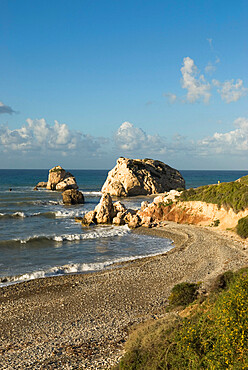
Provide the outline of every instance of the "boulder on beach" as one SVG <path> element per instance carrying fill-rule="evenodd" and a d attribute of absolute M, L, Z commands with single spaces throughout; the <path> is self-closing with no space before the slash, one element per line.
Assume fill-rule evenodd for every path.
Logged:
<path fill-rule="evenodd" d="M 49 170 L 49 173 L 48 180 L 46 188 L 50 190 L 56 190 L 63 191 L 69 189 L 78 189 L 78 186 L 76 182 L 75 178 L 70 172 L 66 172 L 61 166 L 57 166 Z"/>
<path fill-rule="evenodd" d="M 120 157 L 117 161 L 116 165 L 108 174 L 108 176 L 101 190 L 104 193 L 108 193 L 113 196 L 121 196 L 125 197 L 127 196 L 146 195 L 167 192 L 173 189 L 181 188 L 185 188 L 185 181 L 179 171 L 158 160 L 146 159 L 131 159 Z"/>
<path fill-rule="evenodd" d="M 63 201 L 64 204 L 67 205 L 83 204 L 84 202 L 84 198 L 83 193 L 75 189 L 69 189 L 67 190 L 66 190 L 62 193 Z"/>

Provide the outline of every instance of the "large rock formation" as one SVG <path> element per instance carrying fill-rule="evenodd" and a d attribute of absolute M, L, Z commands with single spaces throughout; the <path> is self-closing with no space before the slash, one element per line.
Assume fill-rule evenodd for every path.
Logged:
<path fill-rule="evenodd" d="M 52 190 L 56 190 L 63 191 L 69 189 L 78 189 L 78 186 L 76 182 L 75 178 L 71 173 L 67 172 L 60 166 L 57 166 L 49 170 L 49 173 L 47 185 L 47 189 Z"/>
<path fill-rule="evenodd" d="M 67 190 L 66 190 L 62 193 L 63 201 L 64 204 L 67 205 L 83 204 L 84 202 L 84 198 L 83 193 L 75 189 L 69 189 Z"/>
<path fill-rule="evenodd" d="M 83 226 L 88 226 L 96 224 L 106 224 L 123 225 L 127 224 L 131 228 L 135 228 L 139 226 L 143 225 L 147 227 L 152 227 L 152 218 L 145 217 L 144 220 L 139 216 L 137 211 L 131 209 L 127 209 L 121 202 L 117 202 L 113 203 L 110 194 L 103 194 L 101 199 L 99 203 L 94 210 L 87 213 L 85 215 L 81 221 Z"/>
<path fill-rule="evenodd" d="M 127 196 L 144 195 L 161 193 L 169 191 L 172 189 L 185 188 L 185 182 L 180 172 L 174 169 L 160 161 L 149 159 L 130 159 L 121 157 L 117 160 L 117 164 L 108 174 L 108 176 L 101 190 L 104 193 L 108 193 L 114 196 Z"/>

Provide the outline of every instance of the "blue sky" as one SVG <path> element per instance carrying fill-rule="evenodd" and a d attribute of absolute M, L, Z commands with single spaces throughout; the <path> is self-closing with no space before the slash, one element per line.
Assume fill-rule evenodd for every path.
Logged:
<path fill-rule="evenodd" d="M 178 169 L 247 169 L 248 139 L 248 42 L 248 1 L 203 0 L 147 1 L 92 0 L 88 1 L 42 0 L 1 0 L 0 25 L 0 156 L 1 168 L 48 168 L 59 163 L 67 168 L 111 168 L 119 156 L 157 158 Z"/>

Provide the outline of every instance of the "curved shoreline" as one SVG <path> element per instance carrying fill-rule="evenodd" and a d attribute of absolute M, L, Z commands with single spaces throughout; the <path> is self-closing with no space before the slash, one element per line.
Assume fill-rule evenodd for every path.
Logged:
<path fill-rule="evenodd" d="M 131 326 L 144 320 L 159 317 L 164 315 L 169 292 L 174 285 L 182 281 L 202 281 L 206 287 L 216 275 L 230 269 L 237 269 L 248 264 L 248 244 L 229 234 L 195 226 L 179 225 L 172 222 L 166 222 L 164 227 L 153 229 L 139 229 L 134 232 L 152 235 L 163 236 L 174 240 L 175 248 L 164 254 L 122 263 L 115 268 L 93 273 L 43 278 L 1 288 L 0 305 L 1 316 L 0 337 L 0 364 L 2 368 L 49 369 L 74 369 L 78 368 L 95 369 L 105 369 L 115 361 L 121 353 L 123 343 Z"/>

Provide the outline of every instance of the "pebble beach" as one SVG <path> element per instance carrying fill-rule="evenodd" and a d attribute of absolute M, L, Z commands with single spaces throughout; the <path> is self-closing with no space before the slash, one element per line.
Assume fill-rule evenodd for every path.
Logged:
<path fill-rule="evenodd" d="M 133 232 L 166 237 L 174 241 L 175 247 L 165 254 L 141 259 L 116 265 L 110 269 L 95 273 L 68 275 L 34 280 L 0 288 L 0 310 L 1 314 L 0 341 L 0 368 L 8 369 L 108 369 L 119 360 L 123 353 L 123 346 L 130 330 L 137 324 L 146 320 L 154 320 L 165 315 L 168 297 L 172 287 L 181 281 L 200 282 L 206 290 L 213 279 L 219 274 L 230 269 L 234 270 L 248 265 L 248 244 L 231 232 L 216 231 L 212 228 L 203 228 L 195 226 L 181 225 L 171 222 L 165 222 L 162 226 L 152 229 L 139 228 Z"/>

